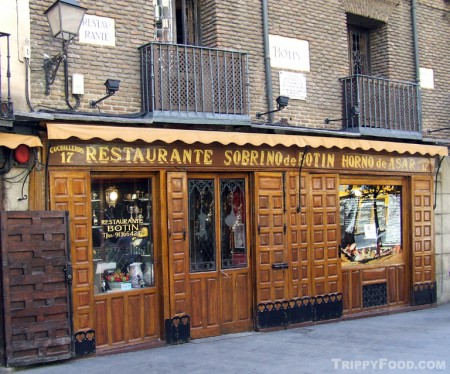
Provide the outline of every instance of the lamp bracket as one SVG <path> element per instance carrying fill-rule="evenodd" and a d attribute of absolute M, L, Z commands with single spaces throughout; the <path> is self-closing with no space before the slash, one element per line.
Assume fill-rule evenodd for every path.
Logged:
<path fill-rule="evenodd" d="M 106 96 L 105 96 L 100 99 L 96 101 L 90 101 L 90 108 L 96 108 L 99 103 L 112 96 L 119 90 L 120 80 L 114 79 L 107 79 L 105 83 L 106 89 Z"/>
<path fill-rule="evenodd" d="M 256 114 L 256 118 L 258 119 L 262 117 L 264 115 L 277 112 L 282 110 L 283 109 L 285 108 L 283 107 L 275 110 L 274 110 L 262 113 L 257 112 Z"/>
<path fill-rule="evenodd" d="M 62 50 L 58 54 L 51 58 L 45 56 L 43 63 L 43 69 L 45 73 L 45 81 L 46 85 L 45 94 L 48 95 L 50 94 L 50 87 L 54 82 L 60 65 L 62 61 L 67 59 L 67 43 L 63 41 Z"/>
<path fill-rule="evenodd" d="M 280 96 L 276 98 L 277 105 L 277 109 L 262 113 L 257 112 L 256 114 L 256 118 L 258 119 L 262 117 L 264 115 L 274 113 L 280 111 L 285 108 L 288 104 L 289 100 L 289 97 L 284 96 Z"/>
<path fill-rule="evenodd" d="M 112 96 L 115 94 L 115 91 L 111 92 L 110 90 L 107 95 L 96 101 L 90 101 L 90 108 L 96 108 L 99 103 Z"/>

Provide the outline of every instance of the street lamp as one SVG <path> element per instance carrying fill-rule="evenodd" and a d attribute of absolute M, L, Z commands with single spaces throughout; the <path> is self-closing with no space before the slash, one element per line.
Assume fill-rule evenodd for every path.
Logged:
<path fill-rule="evenodd" d="M 85 13 L 87 9 L 80 6 L 77 0 L 57 0 L 43 13 L 47 16 L 53 38 L 62 39 L 62 50 L 55 56 L 51 58 L 48 57 L 44 59 L 43 68 L 45 72 L 46 84 L 46 95 L 50 95 L 50 85 L 54 82 L 60 63 L 64 60 L 65 69 L 66 99 L 67 104 L 73 109 L 68 101 L 68 85 L 67 48 L 67 44 L 77 36 Z"/>

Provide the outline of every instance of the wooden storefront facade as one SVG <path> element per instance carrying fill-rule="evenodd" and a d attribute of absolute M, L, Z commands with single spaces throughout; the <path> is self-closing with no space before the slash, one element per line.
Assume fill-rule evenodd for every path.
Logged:
<path fill-rule="evenodd" d="M 340 146 L 337 138 L 317 138 L 313 145 L 270 144 L 275 135 L 267 135 L 267 142 L 258 143 L 251 133 L 245 145 L 227 138 L 227 134 L 205 141 L 200 131 L 179 130 L 179 141 L 137 139 L 133 141 L 113 140 L 98 133 L 81 135 L 74 131 L 65 137 L 51 136 L 44 144 L 48 178 L 35 178 L 35 205 L 47 200 L 49 210 L 68 210 L 70 219 L 70 249 L 73 269 L 72 300 L 73 332 L 95 330 L 96 353 L 169 343 L 235 332 L 287 326 L 431 304 L 436 301 L 433 226 L 435 155 L 444 152 L 440 147 L 415 146 L 415 151 L 394 152 L 387 142 L 369 142 L 363 145 Z M 148 245 L 140 250 L 135 243 L 129 247 L 138 250 L 121 263 L 116 252 L 122 237 Z M 136 268 L 139 274 L 139 286 L 128 278 Z M 184 134 L 197 137 L 198 141 L 185 141 Z M 119 273 L 122 279 L 108 281 Z"/>

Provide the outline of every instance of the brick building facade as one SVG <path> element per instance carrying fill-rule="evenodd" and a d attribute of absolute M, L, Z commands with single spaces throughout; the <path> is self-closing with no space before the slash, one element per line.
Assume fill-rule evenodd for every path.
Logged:
<path fill-rule="evenodd" d="M 31 31 L 25 35 L 2 29 L 13 36 L 11 60 L 28 90 L 13 89 L 14 116 L 2 118 L 3 140 L 2 155 L 12 166 L 1 180 L 4 210 L 68 212 L 68 244 L 71 299 L 65 349 L 35 356 L 14 348 L 14 339 L 30 344 L 31 338 L 0 330 L 10 346 L 0 357 L 7 366 L 54 360 L 87 353 L 108 353 L 240 331 L 287 326 L 422 307 L 450 300 L 448 229 L 449 160 L 448 155 L 449 90 L 450 78 L 447 67 L 450 2 L 443 0 L 343 0 L 290 2 L 193 0 L 79 1 L 87 10 L 78 37 L 68 43 L 65 57 L 61 40 L 51 36 L 45 12 L 53 3 L 49 0 L 24 1 L 29 7 L 29 16 L 21 18 Z M 21 140 L 34 150 L 21 164 L 9 150 L 16 148 Z M 92 106 L 105 94 L 104 82 L 109 79 L 120 80 L 120 88 Z M 29 177 L 20 186 L 8 173 L 18 173 L 28 169 Z M 17 218 L 4 213 L 4 238 Z M 56 75 L 46 82 L 45 70 L 52 58 Z M 3 256 L 20 245 L 8 244 L 3 249 Z M 81 90 L 74 94 L 73 79 L 81 83 Z M 6 133 L 14 133 L 24 138 L 7 139 Z M 10 305 L 5 303 L 3 314 L 8 318 Z M 15 14 L 17 8 L 9 6 L 8 16 Z M 6 62 L 2 43 L 2 68 Z M 121 239 L 131 239 L 124 247 Z"/>

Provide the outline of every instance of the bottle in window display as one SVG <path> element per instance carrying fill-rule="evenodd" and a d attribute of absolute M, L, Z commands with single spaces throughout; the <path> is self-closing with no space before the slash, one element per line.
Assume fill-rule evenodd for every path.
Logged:
<path fill-rule="evenodd" d="M 93 211 L 92 222 L 93 226 L 98 226 L 98 217 L 96 215 L 95 210 Z"/>

